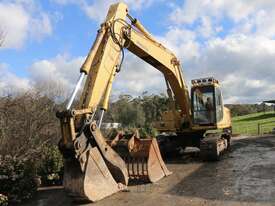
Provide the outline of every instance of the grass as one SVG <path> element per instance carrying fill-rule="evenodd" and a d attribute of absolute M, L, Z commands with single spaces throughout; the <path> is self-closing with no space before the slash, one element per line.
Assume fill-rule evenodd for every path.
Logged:
<path fill-rule="evenodd" d="M 259 112 L 261 113 L 257 113 L 241 116 L 235 117 L 232 119 L 232 123 L 233 133 L 236 134 L 242 134 L 257 135 L 258 133 L 262 134 L 271 132 L 274 127 L 275 129 L 275 113 L 273 112 L 269 112 L 263 113 L 265 112 Z M 260 123 L 260 131 L 258 131 L 258 126 Z"/>

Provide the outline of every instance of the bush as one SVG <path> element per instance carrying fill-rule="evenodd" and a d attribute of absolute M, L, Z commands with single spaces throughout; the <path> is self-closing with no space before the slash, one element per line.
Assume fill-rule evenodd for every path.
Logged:
<path fill-rule="evenodd" d="M 147 127 L 139 129 L 140 135 L 142 137 L 148 138 L 149 137 L 156 137 L 158 133 L 156 129 L 152 127 Z"/>
<path fill-rule="evenodd" d="M 27 160 L 20 160 L 14 157 L 6 155 L 8 156 L 0 156 L 0 193 L 8 197 L 9 201 L 14 201 L 19 202 L 31 198 L 37 189 L 37 185 L 35 179 L 35 169 L 34 165 L 31 161 Z"/>
<path fill-rule="evenodd" d="M 0 206 L 8 206 L 8 197 L 4 195 L 0 194 Z"/>
<path fill-rule="evenodd" d="M 42 155 L 38 168 L 38 175 L 41 176 L 42 184 L 45 185 L 58 185 L 62 183 L 63 169 L 63 158 L 57 146 L 55 145 L 47 145 L 43 147 L 42 151 Z"/>

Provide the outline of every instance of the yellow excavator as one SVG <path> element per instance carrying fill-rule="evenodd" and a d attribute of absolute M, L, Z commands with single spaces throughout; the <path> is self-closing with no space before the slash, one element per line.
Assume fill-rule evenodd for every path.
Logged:
<path fill-rule="evenodd" d="M 213 78 L 207 78 L 192 80 L 191 99 L 185 82 L 179 61 L 173 53 L 153 38 L 137 19 L 133 18 L 128 12 L 127 4 L 119 3 L 110 6 L 106 19 L 98 31 L 95 41 L 80 70 L 80 77 L 64 111 L 57 112 L 57 116 L 60 120 L 62 137 L 59 143 L 60 150 L 64 157 L 64 189 L 75 198 L 86 199 L 94 202 L 126 188 L 129 180 L 133 178 L 151 182 L 155 182 L 171 174 L 163 162 L 156 138 L 141 139 L 137 130 L 130 139 L 125 139 L 123 134 L 119 133 L 112 141 L 107 141 L 100 130 L 104 113 L 108 108 L 108 104 L 114 78 L 119 73 L 124 57 L 124 49 L 128 50 L 163 73 L 167 87 L 171 110 L 163 113 L 161 121 L 154 124 L 156 128 L 163 133 L 160 144 L 165 145 L 172 143 L 173 147 L 182 146 L 194 146 L 200 148 L 202 157 L 217 159 L 223 151 L 227 149 L 230 144 L 230 132 L 231 124 L 230 111 L 223 106 L 222 97 L 219 82 Z M 79 101 L 75 107 L 73 103 L 85 77 L 85 83 Z"/>

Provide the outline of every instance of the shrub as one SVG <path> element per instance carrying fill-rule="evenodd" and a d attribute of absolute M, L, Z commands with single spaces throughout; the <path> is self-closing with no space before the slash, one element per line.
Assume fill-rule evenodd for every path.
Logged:
<path fill-rule="evenodd" d="M 139 130 L 141 138 L 144 137 L 146 138 L 151 137 L 156 137 L 157 135 L 157 130 L 155 128 L 151 127 L 147 126 L 149 127 L 141 128 Z"/>
<path fill-rule="evenodd" d="M 43 147 L 42 151 L 42 155 L 38 168 L 38 175 L 41 176 L 42 184 L 45 185 L 53 185 L 60 184 L 62 183 L 63 169 L 63 159 L 57 146 L 55 145 L 47 145 Z"/>
<path fill-rule="evenodd" d="M 8 206 L 8 197 L 4 195 L 0 194 L 0 206 Z"/>
<path fill-rule="evenodd" d="M 29 160 L 21 160 L 17 158 L 8 155 L 6 156 L 0 156 L 0 193 L 1 193 L 8 197 L 9 201 L 14 201 L 19 202 L 31 198 L 37 189 L 37 185 L 35 181 L 35 168 L 33 163 Z"/>

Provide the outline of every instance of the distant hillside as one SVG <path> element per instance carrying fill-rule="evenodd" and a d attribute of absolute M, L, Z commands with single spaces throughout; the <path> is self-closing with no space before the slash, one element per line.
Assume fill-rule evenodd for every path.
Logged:
<path fill-rule="evenodd" d="M 263 113 L 265 112 L 261 112 L 257 113 L 246 115 L 241 116 L 233 117 L 232 121 L 233 127 L 233 133 L 236 134 L 242 134 L 257 135 L 258 133 L 262 134 L 271 132 L 274 127 L 275 129 L 275 112 L 269 112 Z"/>

